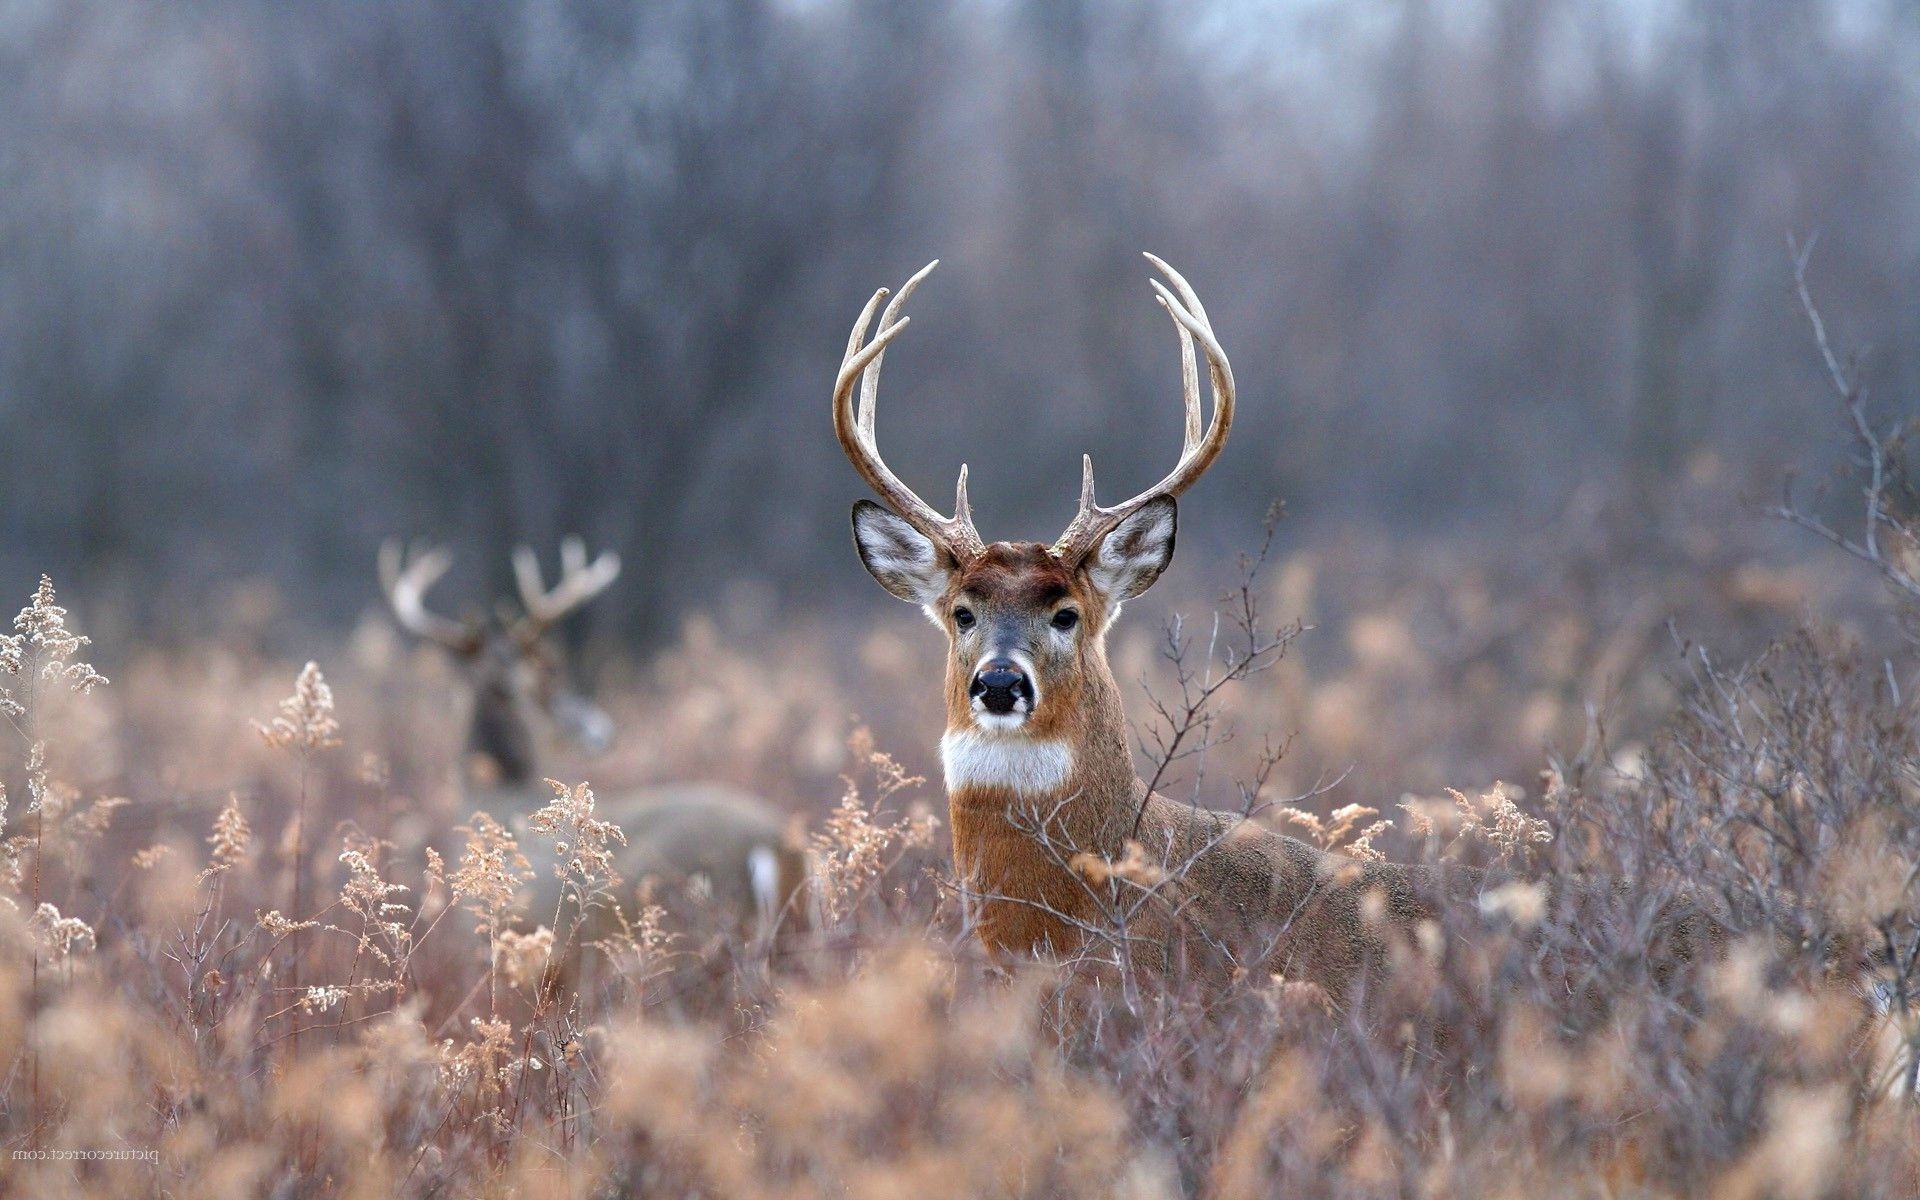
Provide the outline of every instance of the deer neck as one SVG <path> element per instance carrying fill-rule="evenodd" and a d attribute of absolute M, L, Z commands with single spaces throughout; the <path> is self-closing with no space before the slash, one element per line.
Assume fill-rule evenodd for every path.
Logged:
<path fill-rule="evenodd" d="M 466 752 L 474 775 L 503 789 L 530 790 L 541 778 L 534 729 L 520 701 L 510 693 L 483 687 L 475 696 Z"/>
<path fill-rule="evenodd" d="M 480 810 L 509 825 L 535 812 L 552 798 L 552 792 L 531 776 L 504 774 L 496 760 L 484 752 L 469 751 L 462 760 L 458 784 L 462 805 L 469 810 Z"/>
<path fill-rule="evenodd" d="M 1085 817 L 1097 818 L 1107 810 L 1129 804 L 1138 785 L 1127 743 L 1127 727 L 1117 688 L 1101 647 L 1096 643 L 1086 649 L 1077 678 L 1070 686 L 1055 685 L 1050 691 L 1059 693 L 1056 706 L 1039 714 L 1016 732 L 984 730 L 971 721 L 965 674 L 949 669 L 948 690 L 949 721 L 941 745 L 950 804 L 955 810 L 1004 809 L 1009 804 L 1052 806 L 1063 804 Z"/>
<path fill-rule="evenodd" d="M 964 681 L 949 681 L 950 719 L 941 747 L 948 792 L 956 868 L 964 888 L 984 902 L 982 932 L 991 947 L 1023 952 L 1049 944 L 1063 950 L 1070 936 L 1066 926 L 1032 906 L 1037 901 L 1062 913 L 1077 914 L 1085 903 L 1084 892 L 1061 865 L 1078 852 L 1116 858 L 1130 830 L 1141 785 L 1134 771 L 1119 692 L 1099 646 L 1092 646 L 1084 662 L 1077 694 L 1051 717 L 1012 733 L 981 730 L 967 718 Z M 1022 904 L 994 903 L 992 896 L 1019 897 Z"/>

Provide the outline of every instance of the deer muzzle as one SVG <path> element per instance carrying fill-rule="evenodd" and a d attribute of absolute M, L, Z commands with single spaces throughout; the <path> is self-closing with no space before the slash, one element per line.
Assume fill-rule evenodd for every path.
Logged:
<path fill-rule="evenodd" d="M 598 754 L 607 750 L 613 741 L 614 725 L 608 714 L 583 696 L 566 689 L 559 689 L 549 701 L 549 710 L 555 723 L 564 735 L 589 753 Z"/>
<path fill-rule="evenodd" d="M 968 693 L 977 708 L 996 716 L 1031 713 L 1033 707 L 1034 691 L 1030 676 L 1011 659 L 998 658 L 983 663 L 974 676 Z"/>

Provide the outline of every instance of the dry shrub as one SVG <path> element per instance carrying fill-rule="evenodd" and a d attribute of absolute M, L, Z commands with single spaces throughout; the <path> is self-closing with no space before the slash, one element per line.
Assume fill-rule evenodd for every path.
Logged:
<path fill-rule="evenodd" d="M 957 985 L 952 960 L 909 943 L 879 955 L 870 969 L 829 987 L 790 994 L 756 1054 L 734 1053 L 647 1022 L 616 1028 L 610 1035 L 612 1076 L 605 1116 L 627 1141 L 624 1185 L 642 1194 L 708 1194 L 736 1196 L 1100 1196 L 1161 1194 L 1162 1167 L 1153 1150 L 1132 1140 L 1123 1109 L 1110 1091 L 1068 1069 L 1040 1035 L 1031 982 L 1010 988 Z"/>

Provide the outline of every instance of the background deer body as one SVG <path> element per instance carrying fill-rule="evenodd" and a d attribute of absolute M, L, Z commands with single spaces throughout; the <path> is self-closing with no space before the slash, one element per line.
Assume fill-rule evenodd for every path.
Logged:
<path fill-rule="evenodd" d="M 910 321 L 895 314 L 933 265 L 916 275 L 886 309 L 871 343 L 864 339 L 884 289 L 867 304 L 851 336 L 832 402 L 836 432 L 851 462 L 888 507 L 861 500 L 852 513 L 856 544 L 866 567 L 891 594 L 921 606 L 950 639 L 945 686 L 947 726 L 942 742 L 957 871 L 982 942 L 996 955 L 1067 954 L 1101 940 L 1145 965 L 1195 967 L 1209 980 L 1256 967 L 1321 983 L 1337 996 L 1345 993 L 1394 927 L 1403 931 L 1436 912 L 1446 888 L 1471 886 L 1471 874 L 1359 862 L 1268 831 L 1251 820 L 1150 795 L 1134 769 L 1129 728 L 1105 651 L 1105 636 L 1124 602 L 1146 591 L 1172 559 L 1178 495 L 1218 457 L 1233 418 L 1234 389 L 1230 367 L 1190 286 L 1164 262 L 1148 256 L 1173 285 L 1153 284 L 1181 339 L 1186 419 L 1183 452 L 1173 472 L 1148 491 L 1112 509 L 1095 504 L 1091 460 L 1085 462 L 1080 511 L 1056 544 L 983 542 L 973 527 L 962 467 L 953 517 L 942 517 L 896 478 L 878 453 L 872 432 L 884 348 Z M 1214 399 L 1212 420 L 1203 433 L 1195 341 L 1207 357 Z"/>
<path fill-rule="evenodd" d="M 445 551 L 434 550 L 405 561 L 396 545 L 382 549 L 381 574 L 388 599 L 403 628 L 446 647 L 466 666 L 474 688 L 468 737 L 470 802 L 490 809 L 514 830 L 535 872 L 523 910 L 531 924 L 553 924 L 562 904 L 552 839 L 527 829 L 528 818 L 555 797 L 540 768 L 542 735 L 556 729 L 591 749 L 605 748 L 614 728 L 604 713 L 564 685 L 561 663 L 544 636 L 551 626 L 610 585 L 620 572 L 618 558 L 605 553 L 591 563 L 577 538 L 564 543 L 562 580 L 548 591 L 530 549 L 516 550 L 515 567 L 524 617 L 487 624 L 451 621 L 426 610 L 423 594 L 451 563 Z M 737 789 L 704 782 L 654 786 L 597 797 L 595 816 L 621 827 L 627 845 L 614 847 L 615 911 L 601 909 L 583 914 L 576 941 L 586 945 L 638 919 L 641 885 L 652 880 L 661 898 L 709 908 L 729 932 L 750 938 L 804 917 L 805 857 L 790 841 L 785 820 L 757 798 Z"/>

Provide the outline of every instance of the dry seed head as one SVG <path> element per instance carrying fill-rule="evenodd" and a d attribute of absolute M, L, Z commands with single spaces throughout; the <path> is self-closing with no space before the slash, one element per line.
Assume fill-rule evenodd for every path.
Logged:
<path fill-rule="evenodd" d="M 251 844 L 252 836 L 249 825 L 238 807 L 237 794 L 233 794 L 216 818 L 211 836 L 207 839 L 214 849 L 208 866 L 202 873 L 202 878 L 227 870 L 243 859 Z"/>
<path fill-rule="evenodd" d="M 618 883 L 609 844 L 627 845 L 627 838 L 616 823 L 595 818 L 595 798 L 588 782 L 570 786 L 549 778 L 547 783 L 555 793 L 554 799 L 531 817 L 530 828 L 554 838 L 559 861 L 555 865 L 555 874 L 585 887 L 610 886 Z"/>
<path fill-rule="evenodd" d="M 70 837 L 92 840 L 105 834 L 112 821 L 113 813 L 131 803 L 126 797 L 98 797 L 86 809 L 75 811 L 68 823 L 67 832 Z"/>
<path fill-rule="evenodd" d="M 349 837 L 338 860 L 348 868 L 349 876 L 340 893 L 340 905 L 361 918 L 363 927 L 356 933 L 348 932 L 358 940 L 360 950 L 390 966 L 407 953 L 412 943 L 411 931 L 399 919 L 412 913 L 409 907 L 394 898 L 411 889 L 384 879 L 373 857 L 382 844 L 363 836 Z"/>
<path fill-rule="evenodd" d="M 314 921 L 297 921 L 289 919 L 278 909 L 256 913 L 256 921 L 259 927 L 275 938 L 286 936 L 295 932 L 316 927 L 318 923 Z"/>
<path fill-rule="evenodd" d="M 1457 810 L 1449 799 L 1415 796 L 1409 793 L 1404 795 L 1397 807 L 1404 813 L 1408 830 L 1417 837 L 1428 838 L 1455 833 L 1459 824 Z"/>
<path fill-rule="evenodd" d="M 1471 799 L 1457 789 L 1446 789 L 1453 799 L 1461 821 L 1463 834 L 1476 833 L 1498 849 L 1502 858 L 1512 857 L 1531 844 L 1551 843 L 1554 837 L 1551 827 L 1546 821 L 1528 816 L 1515 804 L 1515 797 L 1504 784 L 1497 782 L 1482 795 Z"/>
<path fill-rule="evenodd" d="M 49 799 L 50 788 L 45 762 L 45 742 L 36 741 L 29 747 L 26 771 L 29 801 L 26 811 L 30 814 L 40 812 Z"/>
<path fill-rule="evenodd" d="M 90 640 L 65 628 L 66 610 L 55 603 L 54 588 L 50 577 L 43 575 L 35 594 L 14 619 L 15 635 L 0 636 L 0 672 L 17 676 L 27 669 L 30 658 L 38 662 L 40 678 L 64 683 L 75 693 L 85 694 L 110 682 L 89 664 L 72 658 Z M 26 710 L 10 692 L 0 688 L 0 709 L 14 717 Z"/>
<path fill-rule="evenodd" d="M 877 795 L 871 807 L 863 799 L 858 780 L 852 775 L 843 776 L 844 791 L 840 802 L 828 816 L 822 829 L 811 836 L 807 848 L 824 916 L 834 923 L 848 916 L 868 887 L 889 869 L 891 851 L 897 844 L 910 847 L 930 844 L 938 821 L 922 808 L 891 821 L 881 818 L 880 805 L 901 790 L 925 782 L 921 777 L 907 775 L 894 759 L 873 747 L 872 732 L 863 726 L 856 728 L 848 740 L 853 759 L 873 773 Z"/>
<path fill-rule="evenodd" d="M 97 944 L 93 929 L 82 920 L 72 917 L 63 917 L 54 904 L 42 902 L 30 922 L 30 928 L 41 943 L 62 958 L 70 956 L 77 945 L 84 950 L 93 950 Z"/>
<path fill-rule="evenodd" d="M 270 747 L 291 748 L 306 753 L 340 745 L 332 692 L 316 663 L 309 661 L 297 676 L 294 694 L 279 703 L 280 714 L 267 723 L 255 722 L 255 727 Z"/>
<path fill-rule="evenodd" d="M 328 1011 L 344 1002 L 348 996 L 347 988 L 329 985 L 308 987 L 297 1005 L 304 1011 L 310 1013 L 320 1013 Z"/>
<path fill-rule="evenodd" d="M 1292 805 L 1277 806 L 1276 811 L 1280 819 L 1303 830 L 1319 848 L 1367 861 L 1380 861 L 1384 856 L 1373 844 L 1373 840 L 1393 829 L 1391 820 L 1369 820 L 1380 816 L 1377 809 L 1361 804 L 1348 804 L 1335 810 L 1324 819 Z"/>
<path fill-rule="evenodd" d="M 131 861 L 135 868 L 144 871 L 150 871 L 164 859 L 173 853 L 174 848 L 170 844 L 158 843 L 144 848 L 133 855 Z"/>
<path fill-rule="evenodd" d="M 541 979 L 552 956 L 555 933 L 545 925 L 540 925 L 533 932 L 524 934 L 509 929 L 498 934 L 494 949 L 494 964 L 512 988 L 530 987 Z"/>
<path fill-rule="evenodd" d="M 470 1024 L 476 1036 L 473 1040 L 458 1046 L 449 1038 L 442 1042 L 436 1055 L 441 1085 L 448 1090 L 458 1092 L 470 1089 L 482 1098 L 490 1097 L 507 1082 L 510 1058 L 514 1047 L 514 1031 L 510 1022 L 473 1018 Z"/>
<path fill-rule="evenodd" d="M 459 828 L 469 836 L 459 864 L 445 879 L 454 899 L 465 903 L 469 911 L 482 919 L 476 930 L 482 932 L 498 931 L 506 913 L 511 909 L 520 886 L 535 874 L 512 833 L 483 811 L 476 811 L 466 826 Z"/>
<path fill-rule="evenodd" d="M 4 895 L 3 889 L 20 890 L 24 876 L 23 858 L 30 843 L 25 836 L 0 840 L 0 902 L 6 905 L 6 911 L 18 912 L 18 905 Z"/>
<path fill-rule="evenodd" d="M 1140 842 L 1130 839 L 1124 845 L 1122 856 L 1115 860 L 1109 860 L 1101 856 L 1085 852 L 1074 854 L 1067 864 L 1091 883 L 1099 885 L 1117 877 L 1142 888 L 1151 888 L 1164 881 L 1166 877 L 1162 864 L 1150 857 Z"/>
<path fill-rule="evenodd" d="M 679 935 L 667 929 L 667 912 L 664 907 L 653 902 L 655 881 L 650 878 L 642 882 L 638 892 L 638 910 L 630 920 L 623 906 L 613 906 L 610 911 L 620 927 L 618 931 L 592 944 L 617 961 L 626 960 L 641 971 L 651 967 Z"/>

